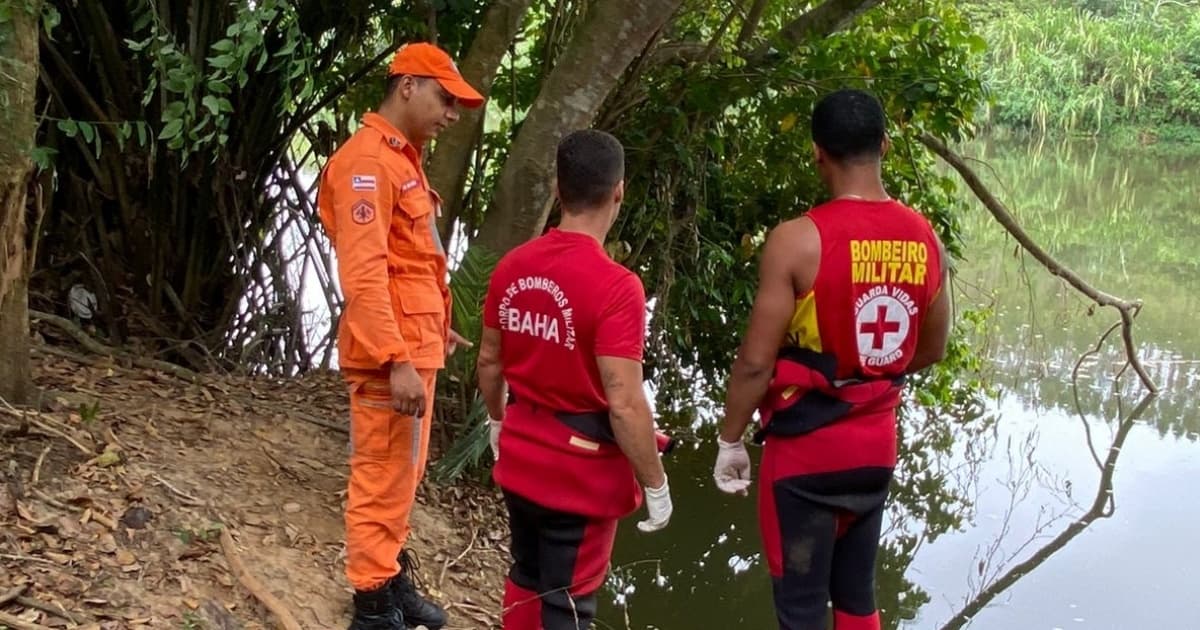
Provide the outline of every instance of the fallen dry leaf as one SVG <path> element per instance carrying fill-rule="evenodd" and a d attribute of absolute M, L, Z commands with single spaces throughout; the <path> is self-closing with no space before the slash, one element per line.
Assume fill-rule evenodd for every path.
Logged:
<path fill-rule="evenodd" d="M 119 549 L 116 553 L 116 559 L 119 564 L 123 566 L 133 565 L 138 561 L 135 555 L 129 551 L 124 549 Z"/>

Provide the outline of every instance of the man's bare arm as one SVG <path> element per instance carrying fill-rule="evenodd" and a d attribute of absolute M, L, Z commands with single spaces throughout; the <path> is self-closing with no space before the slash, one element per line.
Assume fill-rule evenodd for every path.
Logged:
<path fill-rule="evenodd" d="M 819 236 L 811 220 L 801 219 L 780 225 L 768 236 L 760 262 L 759 285 L 746 332 L 731 370 L 725 405 L 725 416 L 719 437 L 726 442 L 740 442 L 770 382 L 776 358 L 795 308 L 797 274 L 803 265 L 819 263 Z"/>
<path fill-rule="evenodd" d="M 479 383 L 479 388 L 482 395 L 490 417 L 496 420 L 503 420 L 506 406 L 507 390 L 507 385 L 504 379 L 500 357 L 501 347 L 501 332 L 495 328 L 484 327 L 477 363 L 477 376 Z"/>
<path fill-rule="evenodd" d="M 648 488 L 661 488 L 666 481 L 665 473 L 657 451 L 652 414 L 642 386 L 643 367 L 640 361 L 616 357 L 598 356 L 597 362 L 609 407 L 610 419 L 617 443 L 633 467 L 636 477 L 641 485 Z"/>

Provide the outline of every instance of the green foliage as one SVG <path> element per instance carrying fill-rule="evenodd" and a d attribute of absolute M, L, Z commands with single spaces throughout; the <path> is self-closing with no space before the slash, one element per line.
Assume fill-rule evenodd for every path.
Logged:
<path fill-rule="evenodd" d="M 300 284 L 292 273 L 294 234 L 315 232 L 307 182 L 366 107 L 376 107 L 382 94 L 382 67 L 396 42 L 428 36 L 427 13 L 385 0 L 352 0 L 344 5 L 320 0 L 267 0 L 252 2 L 196 2 L 188 4 L 142 0 L 46 0 L 64 19 L 42 45 L 44 90 L 39 90 L 41 121 L 35 158 L 44 169 L 53 159 L 54 183 L 71 183 L 49 191 L 38 264 L 53 260 L 52 270 L 34 275 L 36 308 L 62 309 L 61 291 L 80 280 L 97 292 L 104 332 L 115 345 L 133 336 L 148 341 L 149 351 L 201 370 L 251 364 L 284 372 L 315 363 L 313 355 L 327 349 L 295 331 L 304 321 Z M 479 21 L 481 1 L 441 3 L 437 35 L 458 57 Z"/>
<path fill-rule="evenodd" d="M 490 430 L 487 421 L 487 409 L 480 397 L 476 396 L 469 404 L 458 427 L 459 432 L 450 446 L 431 468 L 430 475 L 434 481 L 445 483 L 461 479 L 479 466 L 489 449 Z"/>
<path fill-rule="evenodd" d="M 185 611 L 180 626 L 183 630 L 204 630 L 206 626 L 202 618 L 196 613 L 192 611 Z"/>
<path fill-rule="evenodd" d="M 894 146 L 884 166 L 890 192 L 929 215 L 952 252 L 959 252 L 956 215 L 962 210 L 953 181 L 935 173 L 933 158 L 913 139 L 922 131 L 953 140 L 972 135 L 976 107 L 981 97 L 981 43 L 952 1 L 888 3 L 862 16 L 853 27 L 813 44 L 799 46 L 780 64 L 758 65 L 730 55 L 730 66 L 666 67 L 647 80 L 647 103 L 616 121 L 614 130 L 629 148 L 627 207 L 610 237 L 630 245 L 628 264 L 640 273 L 655 304 L 647 372 L 660 387 L 659 408 L 689 415 L 691 408 L 722 399 L 724 380 L 757 285 L 757 250 L 769 228 L 827 199 L 811 161 L 811 137 L 806 120 L 818 97 L 843 86 L 866 87 L 878 94 L 890 114 Z M 702 38 L 723 15 L 714 11 L 682 23 Z M 795 11 L 779 5 L 763 19 L 779 23 Z"/>
<path fill-rule="evenodd" d="M 200 527 L 180 527 L 173 530 L 175 535 L 183 545 L 190 545 L 196 542 L 205 543 L 209 543 L 217 541 L 223 528 L 223 524 L 214 522 Z"/>
<path fill-rule="evenodd" d="M 180 152 L 184 159 L 213 143 L 223 147 L 229 140 L 229 126 L 236 113 L 230 95 L 245 89 L 251 77 L 265 73 L 283 76 L 279 107 L 285 112 L 295 112 L 295 103 L 303 103 L 313 94 L 314 84 L 309 78 L 313 70 L 312 42 L 301 33 L 296 5 L 289 0 L 266 0 L 242 5 L 221 39 L 211 42 L 203 63 L 178 43 L 175 35 L 163 25 L 152 5 L 146 5 L 134 17 L 137 24 L 144 24 L 146 33 L 144 39 L 125 41 L 130 50 L 145 56 L 152 64 L 154 71 L 145 88 L 142 105 L 147 106 L 161 94 L 167 95 L 161 114 L 161 124 L 156 139 L 166 143 L 167 148 Z M 267 40 L 269 34 L 282 40 Z"/>
<path fill-rule="evenodd" d="M 1152 131 L 1159 126 L 1178 124 L 1200 127 L 1200 3 L 1190 0 L 1183 2 L 1149 2 L 1142 0 L 1082 0 L 1050 3 L 1037 0 L 1011 0 L 973 4 L 972 12 L 989 44 L 987 81 L 996 98 L 988 117 L 995 123 L 1039 132 L 1104 134 L 1123 124 Z"/>
<path fill-rule="evenodd" d="M 467 252 L 451 276 L 450 286 L 453 300 L 453 321 L 455 330 L 476 345 L 471 348 L 461 348 L 450 358 L 439 382 L 439 399 L 450 403 L 439 408 L 444 410 L 438 422 L 447 432 L 449 448 L 437 462 L 432 472 L 433 478 L 444 481 L 454 480 L 474 468 L 488 448 L 487 411 L 476 389 L 475 368 L 482 331 L 482 310 L 491 274 L 499 260 L 498 256 L 481 246 L 473 246 Z"/>

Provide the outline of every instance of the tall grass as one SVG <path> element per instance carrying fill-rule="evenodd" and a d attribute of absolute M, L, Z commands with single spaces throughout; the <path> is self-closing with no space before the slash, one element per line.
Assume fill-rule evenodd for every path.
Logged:
<path fill-rule="evenodd" d="M 1200 128 L 1200 0 L 1001 0 L 973 3 L 971 10 L 980 31 L 989 44 L 986 78 L 993 100 L 986 112 L 988 122 L 1037 132 L 1103 135 L 1117 126 L 1130 125 L 1149 130 Z"/>

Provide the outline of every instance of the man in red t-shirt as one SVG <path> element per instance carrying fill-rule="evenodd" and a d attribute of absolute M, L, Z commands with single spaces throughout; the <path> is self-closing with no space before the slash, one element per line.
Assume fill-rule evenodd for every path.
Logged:
<path fill-rule="evenodd" d="M 610 134 L 586 129 L 566 135 L 557 149 L 557 195 L 563 212 L 560 227 L 511 251 L 500 261 L 489 283 L 478 366 L 479 386 L 489 411 L 496 462 L 493 476 L 503 490 L 510 518 L 512 565 L 506 585 L 503 620 L 504 630 L 581 630 L 590 627 L 596 613 L 596 592 L 605 580 L 619 518 L 636 510 L 645 495 L 649 518 L 637 524 L 645 533 L 665 527 L 673 510 L 667 480 L 658 452 L 654 425 L 643 388 L 642 365 L 646 305 L 643 286 L 637 276 L 609 258 L 602 245 L 623 201 L 624 150 Z"/>
<path fill-rule="evenodd" d="M 897 454 L 896 412 L 906 376 L 941 360 L 945 350 L 951 318 L 944 251 L 930 224 L 922 215 L 889 197 L 881 177 L 881 159 L 888 147 L 884 111 L 874 96 L 859 90 L 841 90 L 824 97 L 813 110 L 812 129 L 817 169 L 834 199 L 776 227 L 767 238 L 760 265 L 760 281 L 749 324 L 730 377 L 714 477 L 721 491 L 745 494 L 750 484 L 750 461 L 741 438 L 757 407 L 762 427 L 755 440 L 766 438 L 760 467 L 759 520 L 781 630 L 826 629 L 830 601 L 836 630 L 880 630 L 881 624 L 874 600 L 874 569 L 883 513 Z"/>

